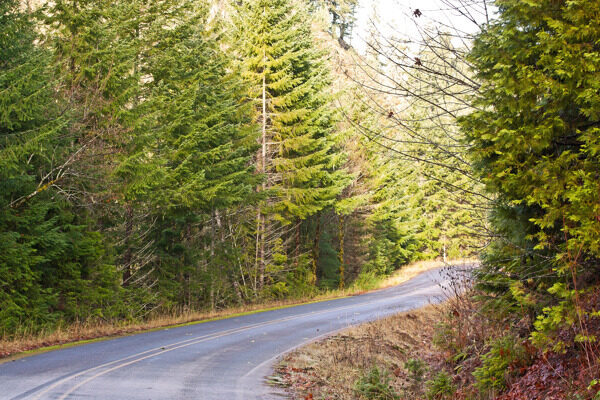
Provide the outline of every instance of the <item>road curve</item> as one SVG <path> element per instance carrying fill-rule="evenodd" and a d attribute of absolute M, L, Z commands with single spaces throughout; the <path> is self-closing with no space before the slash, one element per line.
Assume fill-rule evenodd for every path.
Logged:
<path fill-rule="evenodd" d="M 270 374 L 276 358 L 302 344 L 352 325 L 380 318 L 390 314 L 415 308 L 442 299 L 444 294 L 440 284 L 449 279 L 441 268 L 426 272 L 411 280 L 398 286 L 362 295 L 281 309 L 204 323 L 134 335 L 44 353 L 0 364 L 0 399 L 29 400 L 62 399 L 98 399 L 135 400 L 164 399 L 225 400 L 282 399 L 281 391 L 264 383 L 264 377 Z"/>

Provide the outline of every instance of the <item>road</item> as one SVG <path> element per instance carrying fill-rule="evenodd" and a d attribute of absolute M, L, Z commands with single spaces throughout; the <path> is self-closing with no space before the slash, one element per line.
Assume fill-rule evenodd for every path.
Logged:
<path fill-rule="evenodd" d="M 203 323 L 139 334 L 47 352 L 0 364 L 0 399 L 97 399 L 134 400 L 164 399 L 225 400 L 282 399 L 281 390 L 265 384 L 265 376 L 269 375 L 278 357 L 303 344 L 346 327 L 439 301 L 443 295 L 440 283 L 448 278 L 438 269 L 428 271 L 405 283 L 398 286 L 357 296 L 326 301 Z"/>

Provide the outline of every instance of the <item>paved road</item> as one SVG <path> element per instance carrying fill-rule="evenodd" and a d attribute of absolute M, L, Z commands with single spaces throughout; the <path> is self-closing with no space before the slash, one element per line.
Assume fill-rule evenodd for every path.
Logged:
<path fill-rule="evenodd" d="M 270 374 L 277 357 L 306 342 L 348 326 L 364 322 L 440 300 L 443 294 L 439 284 L 447 278 L 440 270 L 431 270 L 402 285 L 358 296 L 299 306 L 194 325 L 140 334 L 53 351 L 0 364 L 0 399 L 97 399 L 134 400 L 164 399 L 225 400 L 282 399 L 278 389 L 266 385 L 263 378 Z"/>

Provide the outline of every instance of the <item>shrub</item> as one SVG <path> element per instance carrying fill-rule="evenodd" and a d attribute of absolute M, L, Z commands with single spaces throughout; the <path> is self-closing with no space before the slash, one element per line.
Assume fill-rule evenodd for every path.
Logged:
<path fill-rule="evenodd" d="M 453 352 L 457 350 L 454 344 L 455 338 L 455 333 L 453 327 L 447 322 L 438 322 L 435 327 L 433 339 L 433 343 L 438 349 L 443 350 L 449 350 L 453 351 Z"/>
<path fill-rule="evenodd" d="M 404 363 L 404 367 L 410 374 L 410 378 L 413 382 L 415 386 L 421 383 L 423 380 L 424 375 L 427 370 L 427 366 L 422 360 L 418 359 L 410 359 Z"/>
<path fill-rule="evenodd" d="M 388 373 L 384 370 L 380 370 L 376 367 L 372 367 L 368 374 L 363 375 L 355 384 L 355 393 L 360 396 L 360 398 L 371 400 L 399 400 L 400 398 L 390 385 L 390 378 Z"/>
<path fill-rule="evenodd" d="M 441 371 L 436 374 L 432 380 L 428 380 L 425 384 L 426 390 L 426 395 L 427 399 L 438 400 L 451 399 L 455 392 L 456 392 L 456 388 L 452 381 L 452 379 L 450 375 L 444 371 Z"/>
<path fill-rule="evenodd" d="M 514 368 L 519 365 L 525 365 L 527 356 L 525 349 L 518 341 L 517 337 L 511 335 L 507 335 L 496 340 L 492 343 L 490 351 L 481 357 L 482 367 L 475 369 L 473 374 L 477 381 L 476 385 L 479 391 L 483 393 L 493 392 L 494 393 L 506 389 L 507 385 L 507 380 Z"/>

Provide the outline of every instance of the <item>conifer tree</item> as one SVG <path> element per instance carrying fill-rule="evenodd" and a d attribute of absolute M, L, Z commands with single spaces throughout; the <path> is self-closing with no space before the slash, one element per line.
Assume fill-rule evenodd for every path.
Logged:
<path fill-rule="evenodd" d="M 36 181 L 35 160 L 28 166 L 27 158 L 31 149 L 40 145 L 39 141 L 49 133 L 44 125 L 49 121 L 45 117 L 51 102 L 51 89 L 46 86 L 45 80 L 49 78 L 49 56 L 34 46 L 35 35 L 31 16 L 20 12 L 18 1 L 8 1 L 0 3 L 0 89 L 0 181 L 0 306 L 1 330 L 8 333 L 17 326 L 20 319 L 35 313 L 43 314 L 44 300 L 40 298 L 39 276 L 36 267 L 43 258 L 36 254 L 35 241 L 49 228 L 28 232 L 23 228 L 30 224 L 44 223 L 44 210 L 47 204 L 33 205 L 25 213 L 16 211 L 14 207 L 18 202 L 21 207 L 23 200 L 36 191 Z"/>
<path fill-rule="evenodd" d="M 266 180 L 259 190 L 268 193 L 268 202 L 262 205 L 257 218 L 258 253 L 256 257 L 261 276 L 264 276 L 265 266 L 269 263 L 268 248 L 274 234 L 273 223 L 287 224 L 292 223 L 298 224 L 310 216 L 331 205 L 346 183 L 345 173 L 338 169 L 344 156 L 336 151 L 333 135 L 335 116 L 330 100 L 328 71 L 322 53 L 316 50 L 312 38 L 309 16 L 306 11 L 307 5 L 301 2 L 250 0 L 240 3 L 235 20 L 237 46 L 244 76 L 251 88 L 249 95 L 255 105 L 257 120 L 262 125 L 261 149 L 257 156 L 258 171 L 266 175 Z M 297 259 L 300 243 L 298 229 L 294 246 Z"/>
<path fill-rule="evenodd" d="M 495 196 L 492 222 L 499 237 L 487 253 L 481 277 L 481 286 L 508 302 L 509 307 L 526 296 L 540 300 L 526 305 L 540 309 L 549 300 L 558 306 L 545 309 L 536 324 L 541 344 L 545 344 L 552 330 L 580 317 L 584 311 L 575 308 L 580 291 L 593 282 L 598 273 L 600 254 L 599 156 L 600 144 L 599 86 L 600 52 L 598 46 L 600 35 L 600 3 L 590 0 L 525 2 L 505 0 L 498 2 L 499 18 L 477 37 L 470 58 L 483 84 L 475 101 L 477 109 L 461 121 L 472 146 L 473 163 L 487 190 Z M 591 338 L 579 337 L 583 344 Z"/>
<path fill-rule="evenodd" d="M 85 0 L 81 1 L 58 0 L 49 5 L 45 13 L 48 36 L 47 44 L 54 53 L 54 70 L 60 80 L 60 92 L 71 120 L 68 138 L 72 144 L 72 152 L 63 168 L 65 177 L 62 181 L 61 188 L 70 198 L 102 218 L 102 225 L 115 236 L 115 242 L 121 242 L 119 225 L 124 221 L 124 241 L 128 243 L 133 222 L 131 206 L 120 197 L 117 186 L 113 184 L 111 175 L 116 164 L 114 155 L 122 151 L 131 138 L 132 104 L 138 96 L 140 77 L 138 63 L 140 49 L 138 30 L 144 9 L 144 1 Z M 119 251 L 118 263 L 123 271 L 123 277 L 127 277 L 128 267 L 122 261 L 129 253 Z"/>
<path fill-rule="evenodd" d="M 36 15 L 21 11 L 17 1 L 7 1 L 0 4 L 0 94 L 0 234 L 0 331 L 11 335 L 26 319 L 34 330 L 44 326 L 51 326 L 61 319 L 84 319 L 92 315 L 109 317 L 119 305 L 118 289 L 115 271 L 99 234 L 88 230 L 88 223 L 85 213 L 78 214 L 59 187 L 65 175 L 65 167 L 72 158 L 73 144 L 69 135 L 69 128 L 73 122 L 69 113 L 65 112 L 65 100 L 58 95 L 59 82 L 52 73 L 52 54 L 40 45 L 41 39 L 35 32 Z"/>
<path fill-rule="evenodd" d="M 173 278 L 181 284 L 192 281 L 201 288 L 193 298 L 201 300 L 202 291 L 218 274 L 215 251 L 216 234 L 213 229 L 219 217 L 228 209 L 249 199 L 257 180 L 250 158 L 256 146 L 256 131 L 251 122 L 248 106 L 242 103 L 242 90 L 238 76 L 229 71 L 229 62 L 219 47 L 220 34 L 207 22 L 208 4 L 201 1 L 185 1 L 171 4 L 158 15 L 145 34 L 144 42 L 151 44 L 143 57 L 142 71 L 147 81 L 142 90 L 142 100 L 135 113 L 140 116 L 135 132 L 134 148 L 119 170 L 119 175 L 127 182 L 126 197 L 142 208 L 154 210 L 149 217 L 159 217 L 154 227 L 156 250 L 161 265 L 159 286 L 167 285 L 165 292 L 178 292 L 171 286 Z M 206 285 L 198 281 L 201 275 L 208 277 Z"/>

